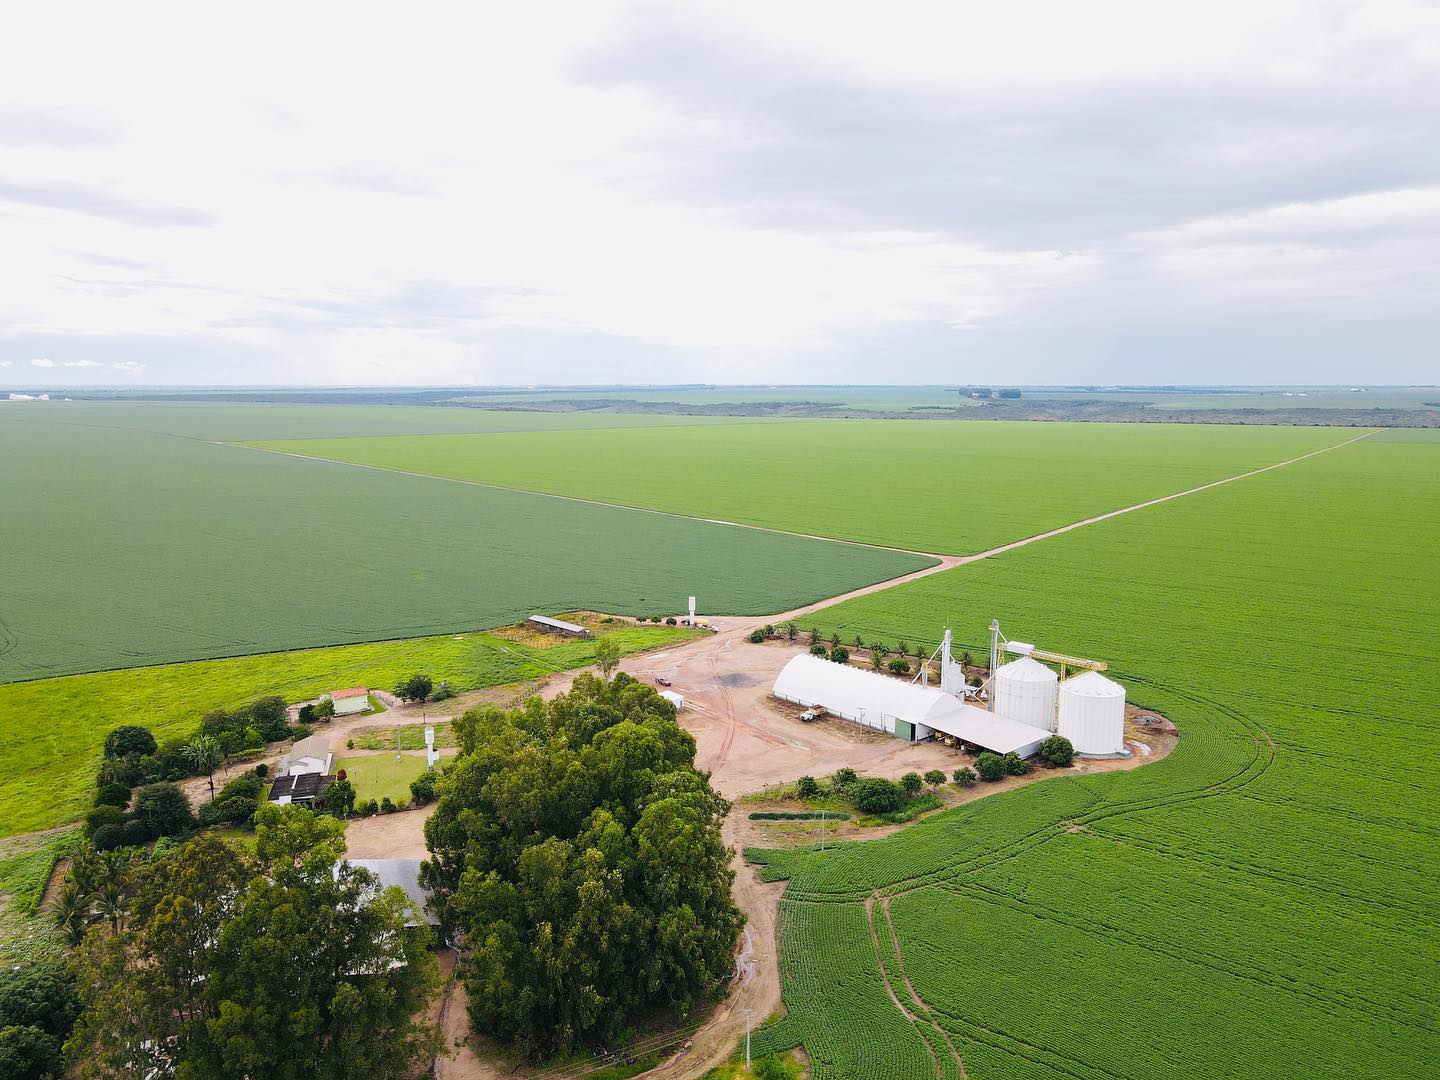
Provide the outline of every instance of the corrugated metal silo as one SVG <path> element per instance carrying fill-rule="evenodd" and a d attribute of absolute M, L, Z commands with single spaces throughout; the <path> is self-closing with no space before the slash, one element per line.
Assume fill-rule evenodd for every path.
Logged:
<path fill-rule="evenodd" d="M 1067 680 L 1059 686 L 1058 733 L 1069 740 L 1077 753 L 1096 755 L 1125 753 L 1124 740 L 1125 689 L 1120 684 L 1094 671 L 1088 671 Z"/>
<path fill-rule="evenodd" d="M 1058 676 L 1055 671 L 1027 656 L 1001 666 L 994 674 L 994 712 L 1009 719 L 1048 730 L 1054 730 Z"/>

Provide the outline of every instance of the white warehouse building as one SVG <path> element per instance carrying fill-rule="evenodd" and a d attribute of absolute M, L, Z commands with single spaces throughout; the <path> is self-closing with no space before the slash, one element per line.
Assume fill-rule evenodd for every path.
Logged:
<path fill-rule="evenodd" d="M 818 706 L 839 717 L 881 730 L 908 741 L 927 739 L 937 731 L 1001 754 L 1014 752 L 1025 758 L 1038 752 L 1040 743 L 1052 733 L 1048 727 L 1040 727 L 978 708 L 940 690 L 917 685 L 805 654 L 792 659 L 775 679 L 774 696 L 808 708 Z"/>

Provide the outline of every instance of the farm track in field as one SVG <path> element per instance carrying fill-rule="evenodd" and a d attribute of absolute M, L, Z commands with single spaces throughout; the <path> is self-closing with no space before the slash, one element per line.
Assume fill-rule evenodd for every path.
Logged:
<path fill-rule="evenodd" d="M 434 474 L 241 443 L 216 441 L 215 445 L 230 446 L 305 460 L 347 465 L 353 468 L 376 471 L 488 489 L 528 494 L 586 505 L 625 509 L 658 516 L 852 546 L 897 552 L 944 560 L 946 555 L 889 545 L 871 543 L 741 522 L 680 513 L 629 504 L 556 493 L 485 481 L 442 476 Z M 1324 447 L 1224 478 L 1092 516 L 975 553 L 947 555 L 953 561 L 948 565 L 960 565 L 1001 554 L 1090 525 L 1291 465 L 1365 439 L 1377 433 L 1375 429 Z M 805 610 L 838 602 L 857 594 L 847 593 L 821 602 Z M 881 584 L 884 588 L 908 580 L 907 575 Z"/>

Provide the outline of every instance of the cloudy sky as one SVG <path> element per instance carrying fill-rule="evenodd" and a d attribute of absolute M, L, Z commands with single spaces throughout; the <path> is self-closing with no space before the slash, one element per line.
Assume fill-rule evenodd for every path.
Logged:
<path fill-rule="evenodd" d="M 232 5 L 222 20 L 212 4 L 38 4 L 9 15 L 0 48 L 0 384 L 488 384 L 650 382 L 1438 382 L 1440 373 L 1440 8 L 1433 4 L 1090 4 L 729 3 L 717 4 Z"/>

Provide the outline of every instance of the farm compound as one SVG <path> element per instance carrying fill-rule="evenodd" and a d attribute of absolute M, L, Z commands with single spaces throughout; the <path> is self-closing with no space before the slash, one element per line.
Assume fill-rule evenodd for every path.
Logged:
<path fill-rule="evenodd" d="M 998 625 L 987 709 L 964 699 L 975 691 L 967 686 L 963 670 L 951 657 L 948 630 L 940 649 L 941 685 L 938 689 L 810 655 L 795 656 L 779 674 L 772 690 L 775 697 L 883 731 L 909 742 L 937 739 L 1024 758 L 1037 754 L 1043 741 L 1056 732 L 1070 740 L 1077 753 L 1095 756 L 1124 756 L 1125 688 L 1093 669 L 1102 665 L 1066 657 L 1064 663 L 1083 664 L 1092 668 L 1062 682 L 1054 669 L 1034 658 L 1037 654 L 1060 660 L 1059 654 L 1041 653 L 1028 644 L 1004 642 L 1004 651 L 1019 653 L 1018 658 L 1002 666 L 997 663 L 1001 650 Z"/>

